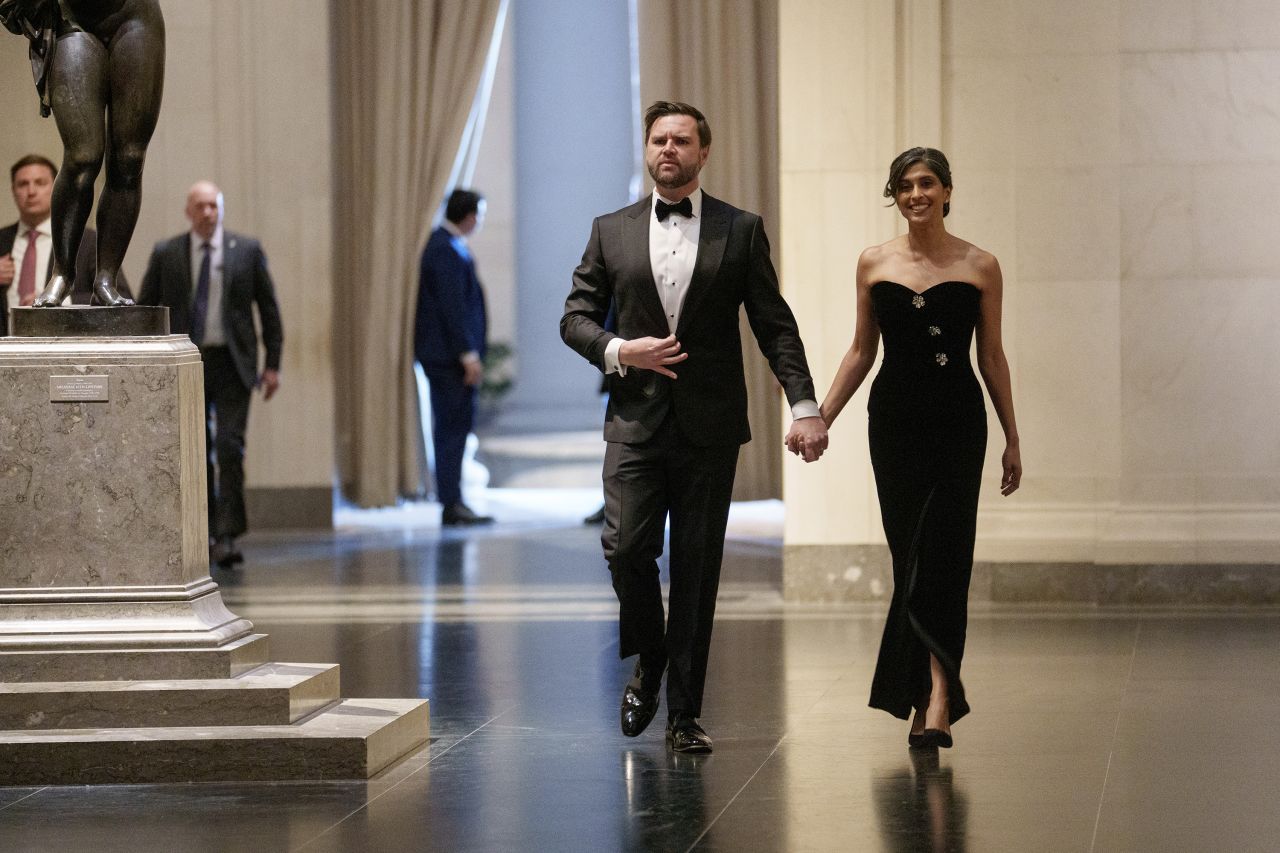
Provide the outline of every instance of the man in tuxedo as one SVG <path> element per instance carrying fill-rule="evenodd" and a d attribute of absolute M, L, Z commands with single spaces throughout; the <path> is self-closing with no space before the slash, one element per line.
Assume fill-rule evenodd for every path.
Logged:
<path fill-rule="evenodd" d="M 640 656 L 622 697 L 621 728 L 626 736 L 640 735 L 656 713 L 663 670 L 667 670 L 667 743 L 678 752 L 710 752 L 713 744 L 699 723 L 727 520 L 739 446 L 750 439 L 739 313 L 744 308 L 756 340 L 787 395 L 794 419 L 789 437 L 802 437 L 807 462 L 825 450 L 827 438 L 794 316 L 780 294 L 761 219 L 702 192 L 698 175 L 708 156 L 712 134 L 702 113 L 686 103 L 656 102 L 645 114 L 645 163 L 657 187 L 652 197 L 595 219 L 582 261 L 576 270 L 560 327 L 563 340 L 608 376 L 610 397 L 605 418 L 605 523 L 601 541 L 620 603 L 620 657 Z M 670 592 L 665 626 L 658 566 L 668 515 L 670 520 Z M 604 328 L 611 302 L 616 315 L 616 334 Z"/>
<path fill-rule="evenodd" d="M 142 282 L 139 304 L 168 306 L 172 332 L 188 334 L 201 351 L 206 413 L 208 511 L 211 561 L 226 569 L 244 560 L 235 540 L 246 531 L 243 465 L 247 419 L 252 390 L 259 386 L 266 401 L 278 390 L 283 336 L 279 309 L 264 253 L 257 240 L 223 229 L 223 195 L 216 185 L 201 180 L 190 188 L 185 209 L 191 230 L 155 245 Z M 259 342 L 253 314 L 256 305 L 265 353 L 265 368 L 258 374 Z"/>
<path fill-rule="evenodd" d="M 58 169 L 52 161 L 38 154 L 28 154 L 11 166 L 11 187 L 20 220 L 0 230 L 0 335 L 7 334 L 9 313 L 14 307 L 29 306 L 42 291 L 53 274 L 51 206 L 53 185 Z M 96 232 L 86 227 L 77 253 L 75 276 L 70 298 L 73 303 L 86 304 L 91 301 L 96 265 Z M 119 289 L 124 296 L 131 295 L 122 272 L 117 280 Z"/>
<path fill-rule="evenodd" d="M 446 201 L 444 221 L 431 233 L 421 257 L 414 341 L 415 358 L 422 366 L 429 381 L 437 497 L 442 506 L 442 524 L 449 526 L 483 525 L 494 522 L 491 516 L 477 514 L 462 501 L 461 478 L 466 441 L 474 425 L 476 394 L 483 377 L 482 361 L 486 350 L 487 326 L 485 299 L 466 238 L 482 226 L 486 204 L 479 192 L 456 188 Z"/>

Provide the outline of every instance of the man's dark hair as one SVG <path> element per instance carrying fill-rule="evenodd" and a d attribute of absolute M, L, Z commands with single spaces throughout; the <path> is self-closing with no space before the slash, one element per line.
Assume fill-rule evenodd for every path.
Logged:
<path fill-rule="evenodd" d="M 700 148 L 707 148 L 711 143 L 711 133 L 709 125 L 703 113 L 691 105 L 683 102 L 657 101 L 646 110 L 644 117 L 644 142 L 647 144 L 652 125 L 661 117 L 672 115 L 686 115 L 695 119 L 699 136 Z"/>
<path fill-rule="evenodd" d="M 446 202 L 445 217 L 448 221 L 456 225 L 471 214 L 478 211 L 479 204 L 483 197 L 480 193 L 467 189 L 455 189 L 449 196 Z"/>
<path fill-rule="evenodd" d="M 58 171 L 57 166 L 48 158 L 38 154 L 28 154 L 17 161 L 11 168 L 11 185 L 16 179 L 16 175 L 19 170 L 31 165 L 42 165 L 47 167 L 55 178 Z"/>

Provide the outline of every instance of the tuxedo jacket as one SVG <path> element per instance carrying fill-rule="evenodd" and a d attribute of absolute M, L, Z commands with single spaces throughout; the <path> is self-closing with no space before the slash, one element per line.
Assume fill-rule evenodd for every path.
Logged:
<path fill-rule="evenodd" d="M 240 379 L 249 390 L 256 385 L 259 341 L 253 318 L 253 306 L 257 306 L 265 355 L 264 369 L 280 370 L 283 336 L 279 309 L 265 256 L 257 240 L 224 229 L 221 310 L 226 343 Z M 194 296 L 189 232 L 156 243 L 145 272 L 138 301 L 144 305 L 162 305 L 170 308 L 170 326 L 173 333 L 190 333 Z"/>
<path fill-rule="evenodd" d="M 442 227 L 438 227 L 431 234 L 421 256 L 414 336 L 414 356 L 428 373 L 439 372 L 461 375 L 461 356 L 471 350 L 483 357 L 486 349 L 487 323 L 485 300 L 473 260 L 464 244 Z"/>
<path fill-rule="evenodd" d="M 628 369 L 626 377 L 616 374 L 606 377 L 609 394 L 604 430 L 604 440 L 636 444 L 649 439 L 671 411 L 683 434 L 696 445 L 750 441 L 739 313 L 744 307 L 752 332 L 791 404 L 816 397 L 794 315 L 781 296 L 761 218 L 703 193 L 697 259 L 675 333 L 688 359 L 671 367 L 675 381 L 650 370 Z M 667 337 L 670 332 L 651 269 L 649 241 L 652 201 L 650 197 L 595 220 L 580 266 L 573 272 L 572 287 L 561 323 L 563 341 L 603 371 L 605 349 L 613 338 Z M 605 326 L 611 303 L 615 314 L 616 333 Z"/>
<path fill-rule="evenodd" d="M 70 296 L 73 304 L 88 304 L 92 297 L 92 286 L 96 271 L 96 233 L 92 228 L 85 228 L 76 258 L 76 278 L 72 285 Z M 19 223 L 14 223 L 0 230 L 0 257 L 11 253 L 18 233 Z M 0 324 L 0 334 L 7 334 L 8 293 L 0 286 L 0 315 L 4 315 Z M 38 288 L 37 295 L 52 275 L 53 257 L 51 252 L 49 260 L 44 271 L 37 271 Z M 132 296 L 125 274 L 121 270 L 117 277 L 117 289 L 125 296 Z M 9 286 L 16 288 L 18 283 L 15 273 L 15 281 Z"/>

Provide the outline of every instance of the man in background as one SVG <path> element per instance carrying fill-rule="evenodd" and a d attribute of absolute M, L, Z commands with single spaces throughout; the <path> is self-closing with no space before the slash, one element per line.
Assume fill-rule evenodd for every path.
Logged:
<path fill-rule="evenodd" d="M 266 401 L 278 390 L 283 336 L 279 310 L 265 256 L 258 240 L 223 229 L 224 201 L 219 187 L 208 181 L 199 181 L 189 189 L 185 211 L 191 230 L 155 245 L 142 284 L 139 304 L 168 306 L 173 333 L 187 333 L 200 350 L 203 363 L 206 416 L 208 506 L 211 561 L 226 569 L 244 560 L 235 540 L 247 531 L 244 492 L 245 433 L 252 390 L 259 386 Z M 256 305 L 266 365 L 258 374 L 259 341 L 252 313 Z"/>
<path fill-rule="evenodd" d="M 29 307 L 51 278 L 53 267 L 53 243 L 51 217 L 52 191 L 58 168 L 50 159 L 38 154 L 27 154 L 11 166 L 11 189 L 20 220 L 0 230 L 0 335 L 8 333 L 10 312 L 14 307 Z M 72 302 L 82 304 L 90 302 L 96 267 L 96 232 L 86 227 L 76 258 L 76 275 L 70 297 Z M 122 272 L 117 281 L 121 294 L 131 296 Z"/>
<path fill-rule="evenodd" d="M 481 227 L 485 213 L 485 200 L 474 190 L 455 189 L 446 200 L 444 221 L 431 234 L 421 256 L 413 352 L 429 380 L 437 497 L 442 506 L 442 525 L 451 526 L 490 524 L 494 518 L 476 513 L 464 503 L 461 488 L 462 465 L 467 438 L 474 425 L 476 394 L 483 377 L 482 360 L 486 350 L 487 322 L 484 295 L 466 239 Z"/>

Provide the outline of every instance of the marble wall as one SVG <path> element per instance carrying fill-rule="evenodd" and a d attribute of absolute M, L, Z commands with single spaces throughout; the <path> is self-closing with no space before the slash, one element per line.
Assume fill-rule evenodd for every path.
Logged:
<path fill-rule="evenodd" d="M 1271 3 L 1192 0 L 1059 4 L 1041 0 L 861 0 L 853 3 L 783 0 L 782 101 L 785 282 L 806 331 L 820 387 L 827 385 L 852 332 L 852 267 L 859 249 L 897 233 L 898 215 L 878 198 L 890 157 L 910 144 L 939 144 L 951 157 L 956 185 L 948 228 L 998 255 L 1006 279 L 1005 344 L 1012 366 L 1026 477 L 1021 492 L 1004 500 L 996 487 L 1002 443 L 994 420 L 979 525 L 978 560 L 1015 563 L 1280 563 L 1280 445 L 1274 423 L 1280 407 L 1280 339 L 1270 329 L 1280 305 L 1280 256 L 1271 250 L 1280 226 L 1275 190 L 1280 159 L 1280 20 Z M 883 542 L 865 454 L 864 390 L 836 426 L 830 458 L 817 466 L 787 465 L 787 550 L 815 576 L 859 576 L 856 555 Z M 937 80 L 936 133 L 928 132 L 929 87 Z"/>

